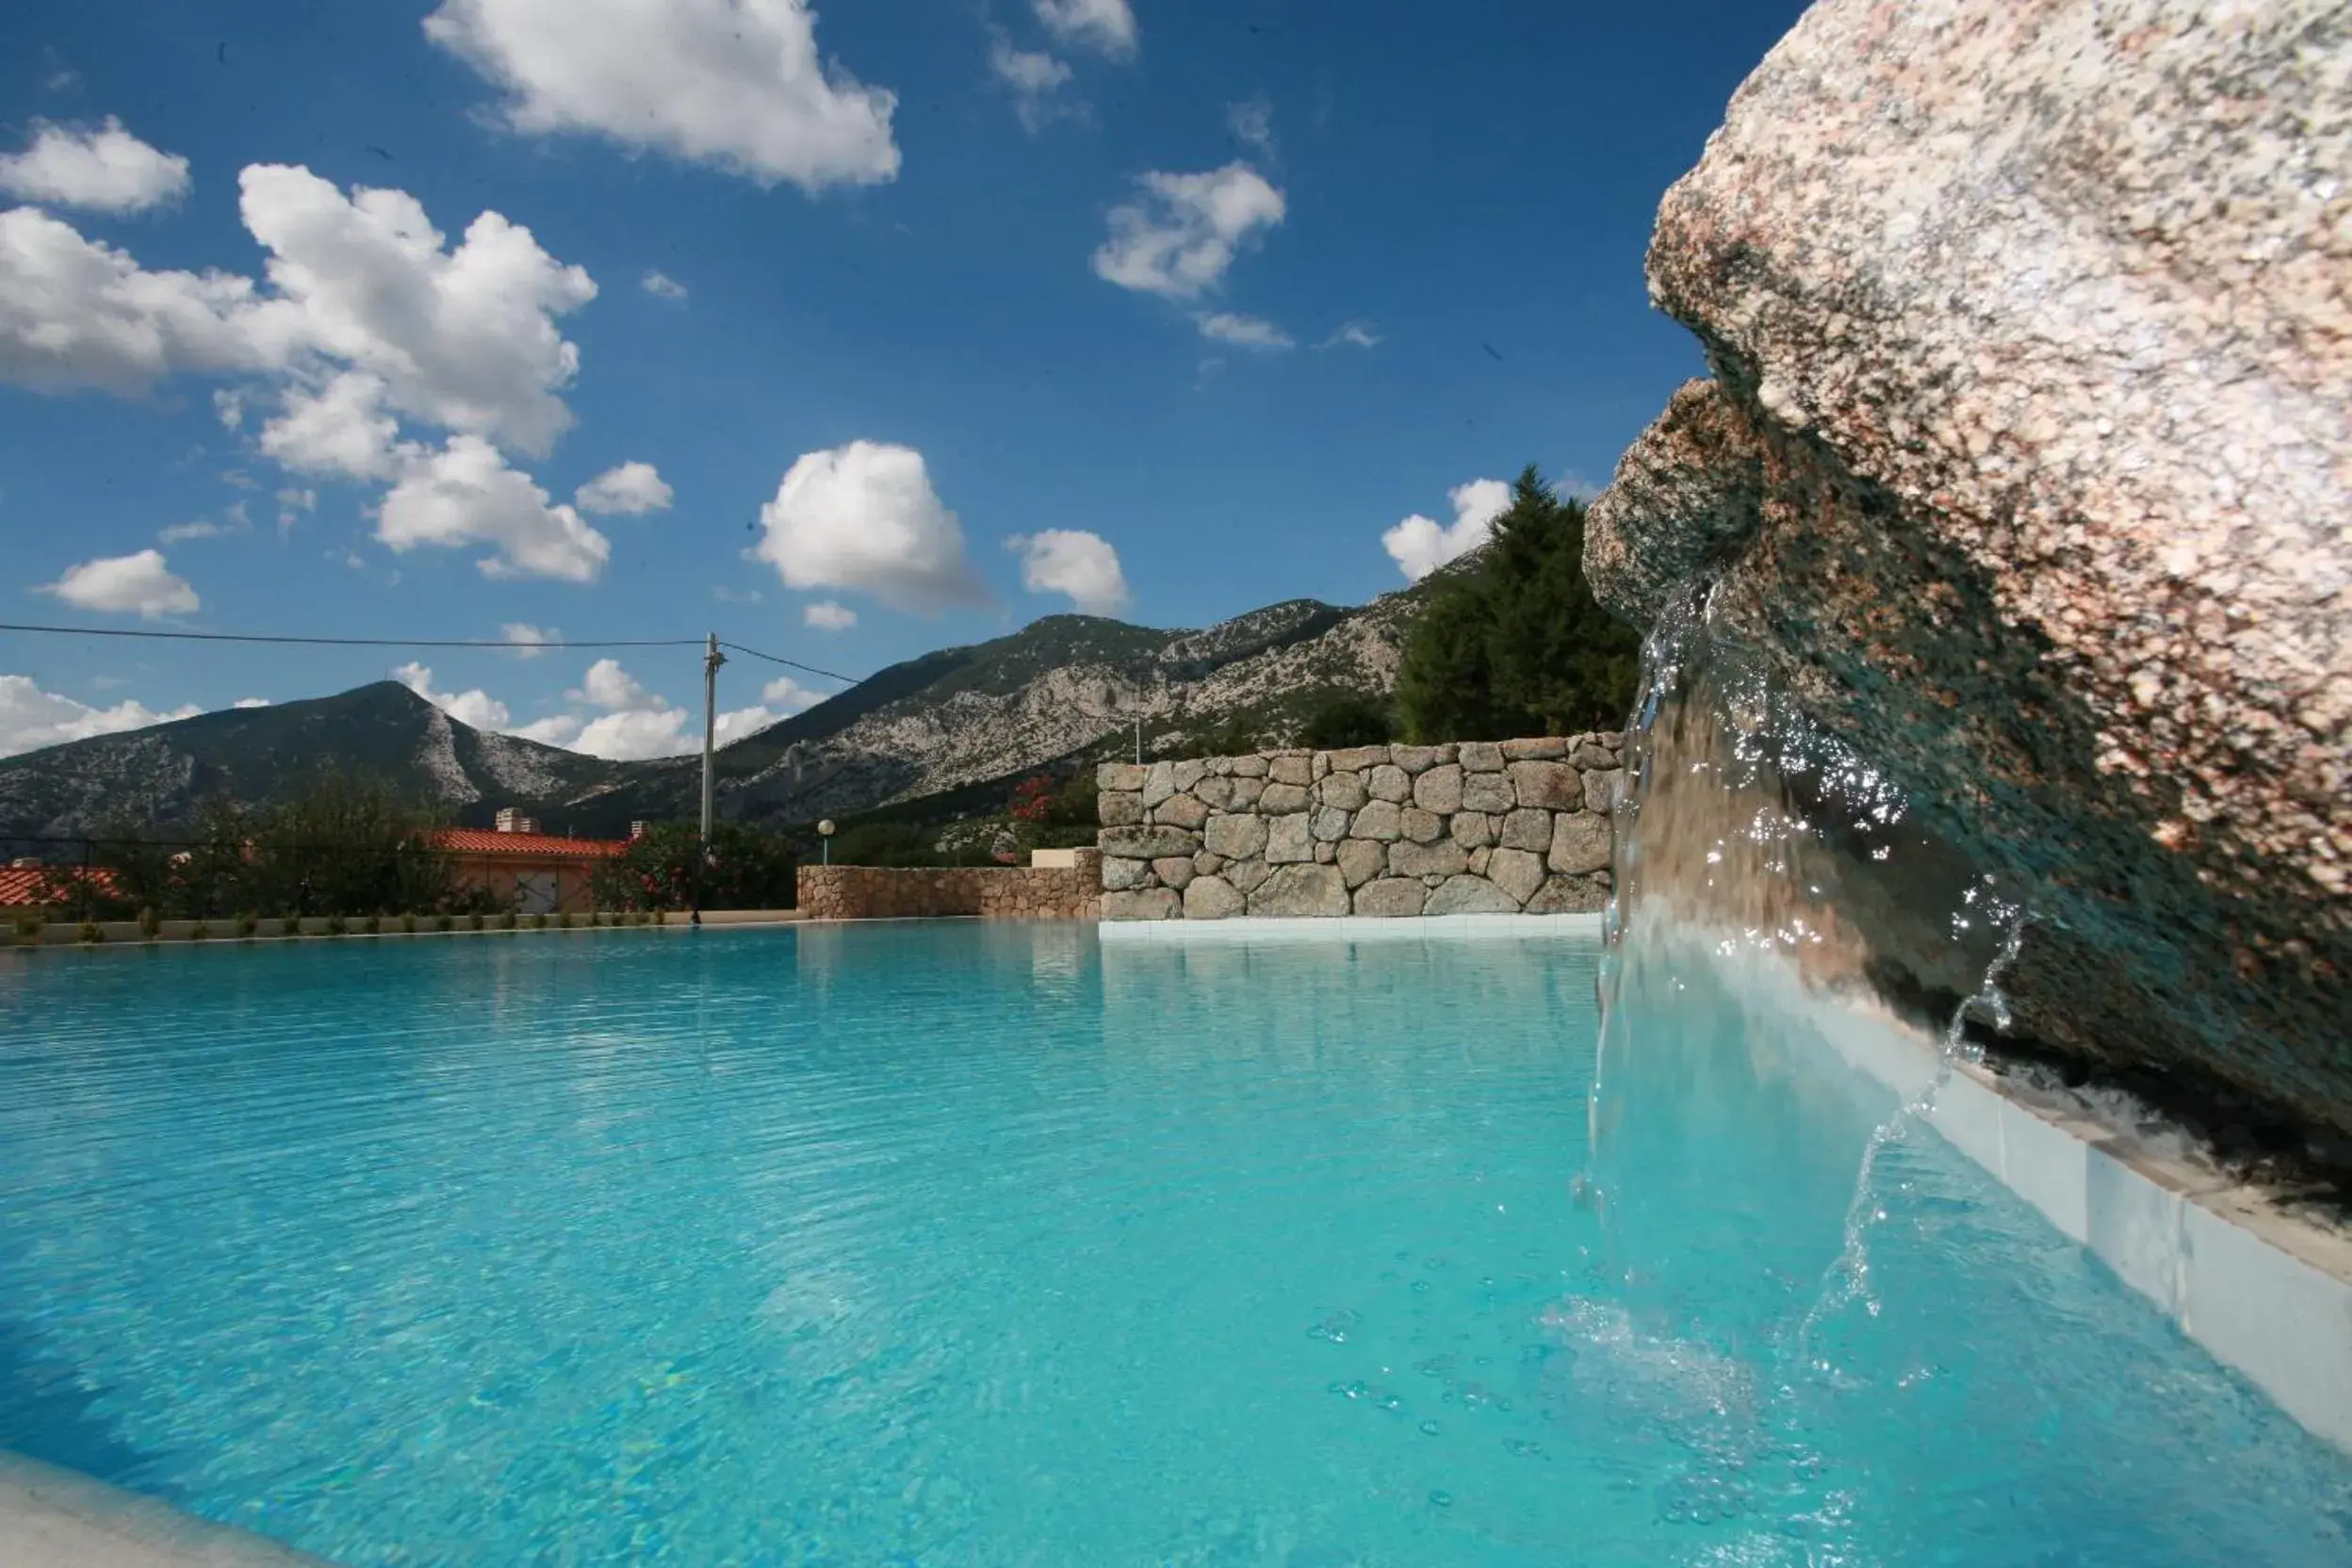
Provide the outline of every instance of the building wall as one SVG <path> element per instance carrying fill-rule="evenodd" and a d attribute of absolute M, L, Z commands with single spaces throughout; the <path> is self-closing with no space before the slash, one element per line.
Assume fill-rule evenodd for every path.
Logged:
<path fill-rule="evenodd" d="M 1103 920 L 1219 919 L 1249 916 L 1394 916 L 1592 911 L 1605 906 L 1610 889 L 1611 820 L 1621 777 L 1622 736 L 1612 733 L 1426 746 L 1380 745 L 1329 751 L 1283 750 L 1208 760 L 1099 767 Z"/>
<path fill-rule="evenodd" d="M 1099 854 L 1082 849 L 1071 868 L 1009 867 L 894 868 L 804 865 L 798 868 L 798 905 L 804 919 L 859 919 L 974 916 L 986 918 L 1098 919 L 1101 911 Z"/>
<path fill-rule="evenodd" d="M 585 912 L 592 908 L 591 881 L 597 862 L 557 859 L 545 857 L 503 857 L 463 852 L 453 857 L 452 874 L 458 885 L 485 888 L 503 900 L 512 900 L 522 913 Z"/>

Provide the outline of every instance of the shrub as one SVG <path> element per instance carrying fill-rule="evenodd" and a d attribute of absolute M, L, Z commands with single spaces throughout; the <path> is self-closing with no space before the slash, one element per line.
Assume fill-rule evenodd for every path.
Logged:
<path fill-rule="evenodd" d="M 91 920 L 85 920 L 80 924 L 77 935 L 79 941 L 91 944 L 100 943 L 106 939 L 104 932 L 98 922 Z"/>
<path fill-rule="evenodd" d="M 377 914 L 369 914 L 364 922 L 362 928 L 365 933 L 371 936 L 379 934 L 381 927 L 381 916 Z"/>
<path fill-rule="evenodd" d="M 326 923 L 326 934 L 332 936 L 342 936 L 348 933 L 348 924 L 344 917 L 338 913 L 329 917 Z"/>
<path fill-rule="evenodd" d="M 137 918 L 138 927 L 142 939 L 155 940 L 160 934 L 161 919 L 152 906 L 144 906 L 139 912 Z"/>
<path fill-rule="evenodd" d="M 545 930 L 548 923 L 547 915 L 543 912 L 532 914 L 531 919 L 532 929 Z"/>
<path fill-rule="evenodd" d="M 211 930 L 207 922 L 198 921 L 191 929 L 188 936 L 189 941 L 205 941 L 211 938 Z"/>
<path fill-rule="evenodd" d="M 469 926 L 471 930 L 479 932 L 484 929 L 486 923 L 484 913 L 479 910 L 475 910 L 468 917 Z"/>
<path fill-rule="evenodd" d="M 436 917 L 436 930 L 445 934 L 454 928 L 455 921 L 454 916 L 445 912 Z"/>
<path fill-rule="evenodd" d="M 415 934 L 417 928 L 416 918 L 414 912 L 401 914 L 400 924 L 403 934 Z"/>
<path fill-rule="evenodd" d="M 570 929 L 573 925 L 573 918 L 568 910 L 559 913 L 558 922 L 560 928 Z"/>
<path fill-rule="evenodd" d="M 258 929 L 258 917 L 250 910 L 238 914 L 235 919 L 234 927 L 236 936 L 240 939 L 252 939 Z"/>
<path fill-rule="evenodd" d="M 1319 749 L 1337 749 L 1384 743 L 1394 739 L 1394 722 L 1386 705 L 1367 696 L 1348 693 L 1326 702 L 1309 717 L 1299 736 L 1302 745 Z"/>
<path fill-rule="evenodd" d="M 511 908 L 501 913 L 498 920 L 501 928 L 510 931 L 516 929 L 518 923 L 518 918 L 516 912 Z"/>
<path fill-rule="evenodd" d="M 15 940 L 22 945 L 35 945 L 41 941 L 45 922 L 45 912 L 38 907 L 29 907 L 16 911 L 12 918 L 12 928 Z"/>
<path fill-rule="evenodd" d="M 280 935 L 285 938 L 292 939 L 301 937 L 302 933 L 300 917 L 289 915 L 282 918 L 280 924 Z"/>

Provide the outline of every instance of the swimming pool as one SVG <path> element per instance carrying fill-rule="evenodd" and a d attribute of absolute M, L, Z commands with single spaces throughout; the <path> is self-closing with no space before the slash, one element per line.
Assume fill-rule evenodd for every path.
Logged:
<path fill-rule="evenodd" d="M 2352 1466 L 2275 1412 L 1973 1166 L 1928 1137 L 1901 1140 L 1873 1187 L 1870 1298 L 1824 1309 L 1864 1141 L 1887 1106 L 1695 982 L 1660 1004 L 1638 1062 L 1611 1065 L 1616 1122 L 1594 1201 L 1586 1176 L 1597 940 L 1102 946 L 1076 926 L 947 923 L 690 934 L 651 932 L 11 956 L 0 972 L 0 1443 L 352 1564 L 570 1562 L 1041 1564 L 2316 1563 L 2346 1560 Z"/>

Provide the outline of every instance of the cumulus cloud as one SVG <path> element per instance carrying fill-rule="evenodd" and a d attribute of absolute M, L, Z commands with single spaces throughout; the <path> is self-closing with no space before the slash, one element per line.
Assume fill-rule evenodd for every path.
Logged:
<path fill-rule="evenodd" d="M 1416 581 L 1487 541 L 1494 519 L 1511 505 L 1511 490 L 1507 482 L 1478 478 L 1447 492 L 1456 514 L 1453 524 L 1444 525 L 1416 513 L 1383 532 L 1382 545 L 1409 580 Z"/>
<path fill-rule="evenodd" d="M 781 676 L 766 683 L 762 690 L 762 703 L 773 706 L 780 714 L 787 715 L 804 710 L 825 699 L 826 694 L 806 686 L 790 676 Z"/>
<path fill-rule="evenodd" d="M 959 605 L 985 605 L 990 596 L 971 568 L 959 522 L 933 490 L 922 453 L 905 446 L 860 440 L 803 455 L 785 474 L 776 497 L 760 510 L 764 533 L 754 554 L 774 564 L 788 587 L 854 589 L 871 594 L 894 608 L 930 615 Z"/>
<path fill-rule="evenodd" d="M 449 548 L 487 544 L 494 551 L 478 562 L 479 569 L 491 578 L 543 578 L 578 582 L 593 581 L 610 557 L 610 542 L 567 504 L 549 505 L 549 497 L 530 477 L 508 466 L 498 449 L 476 436 L 456 435 L 439 451 L 420 454 L 408 463 L 378 510 L 377 538 L 398 554 L 426 544 Z"/>
<path fill-rule="evenodd" d="M 646 689 L 614 659 L 603 657 L 590 665 L 580 687 L 565 694 L 570 700 L 604 710 L 596 717 L 583 721 L 568 743 L 571 749 L 612 760 L 635 760 L 678 754 L 698 747 L 699 736 L 688 732 L 692 715 Z"/>
<path fill-rule="evenodd" d="M 0 379 L 44 394 L 93 389 L 126 397 L 140 396 L 166 376 L 187 371 L 261 369 L 270 360 L 251 330 L 257 303 L 253 280 L 217 272 L 146 271 L 128 253 L 85 238 L 70 225 L 34 207 L 0 211 Z"/>
<path fill-rule="evenodd" d="M 652 464 L 631 461 L 614 466 L 575 490 L 574 501 L 580 511 L 600 514 L 643 514 L 671 507 L 674 493 Z"/>
<path fill-rule="evenodd" d="M 1270 159 L 1277 157 L 1277 149 L 1272 127 L 1272 105 L 1262 91 L 1247 101 L 1228 104 L 1226 107 L 1226 119 L 1229 132 L 1234 139 L 1258 155 Z"/>
<path fill-rule="evenodd" d="M 176 200 L 189 189 L 188 159 L 163 153 L 126 131 L 118 118 L 108 116 L 98 129 L 74 128 L 35 120 L 33 142 L 23 152 L 0 156 L 0 191 L 25 201 L 120 213 L 139 213 Z"/>
<path fill-rule="evenodd" d="M 284 467 L 304 473 L 362 480 L 389 478 L 397 466 L 398 420 L 383 410 L 385 384 L 374 375 L 356 371 L 341 373 L 319 386 L 288 388 L 280 412 L 264 425 L 258 437 L 262 450 Z"/>
<path fill-rule="evenodd" d="M 511 728 L 505 733 L 523 739 L 568 749 L 583 727 L 585 720 L 575 714 L 557 714 Z"/>
<path fill-rule="evenodd" d="M 415 198 L 400 190 L 358 188 L 351 196 L 300 166 L 253 165 L 240 173 L 240 211 L 248 230 L 270 253 L 265 270 L 277 296 L 253 310 L 253 332 L 281 363 L 314 355 L 373 377 L 382 401 L 395 411 L 449 430 L 492 437 L 528 454 L 543 455 L 572 420 L 559 395 L 578 371 L 578 348 L 563 338 L 553 319 L 593 301 L 597 287 L 583 269 L 559 263 L 537 244 L 530 230 L 491 210 L 478 215 L 453 250 Z"/>
<path fill-rule="evenodd" d="M 69 567 L 59 580 L 40 589 L 81 609 L 110 612 L 135 612 L 148 620 L 174 613 L 192 613 L 201 606 L 198 596 L 189 584 L 171 572 L 161 552 L 150 547 L 123 557 L 95 559 Z"/>
<path fill-rule="evenodd" d="M 814 13 L 804 0 L 446 0 L 422 24 L 429 39 L 506 90 L 502 112 L 508 125 L 524 134 L 579 133 L 604 136 L 632 152 L 654 151 L 743 175 L 767 188 L 787 180 L 813 192 L 830 185 L 886 183 L 897 173 L 901 157 L 890 130 L 896 94 L 865 85 L 818 54 Z M 1086 5 L 1119 4 L 1121 0 L 1077 0 Z"/>
<path fill-rule="evenodd" d="M 541 629 L 527 623 L 504 623 L 501 628 L 501 637 L 512 645 L 514 657 L 527 660 L 539 657 L 547 645 L 561 641 L 561 631 L 555 629 Z"/>
<path fill-rule="evenodd" d="M 158 531 L 156 537 L 160 544 L 169 545 L 186 541 L 210 539 L 249 532 L 250 529 L 241 514 L 236 514 L 230 523 L 202 518 L 182 523 L 168 525 Z"/>
<path fill-rule="evenodd" d="M 1196 173 L 1147 172 L 1138 179 L 1141 195 L 1110 210 L 1107 237 L 1091 260 L 1096 274 L 1118 286 L 1186 302 L 1218 286 L 1242 247 L 1284 220 L 1284 196 L 1247 163 L 1237 161 L 1218 170 Z"/>
<path fill-rule="evenodd" d="M 1005 547 L 1021 555 L 1023 585 L 1031 592 L 1066 594 L 1081 612 L 1109 616 L 1125 607 L 1130 594 L 1115 547 L 1098 534 L 1084 531 L 1049 530 L 1031 534 L 1010 536 Z"/>
<path fill-rule="evenodd" d="M 1087 47 L 1113 58 L 1128 58 L 1136 52 L 1138 34 L 1136 23 L 1127 0 L 1031 0 L 1037 17 L 1054 37 L 1068 45 Z"/>
<path fill-rule="evenodd" d="M 9 757 L 46 747 L 195 716 L 204 710 L 192 704 L 166 711 L 154 710 L 132 699 L 103 710 L 40 688 L 32 677 L 0 674 L 0 757 Z"/>
<path fill-rule="evenodd" d="M 432 668 L 420 662 L 412 662 L 394 668 L 392 677 L 459 722 L 483 731 L 505 731 L 512 717 L 507 707 L 478 687 L 462 693 L 442 692 L 433 688 Z"/>
<path fill-rule="evenodd" d="M 1294 340 L 1272 322 L 1254 317 L 1225 312 L 1204 313 L 1195 315 L 1195 324 L 1204 336 L 1214 340 L 1249 348 L 1275 350 L 1294 347 Z"/>
<path fill-rule="evenodd" d="M 808 628 L 825 630 L 843 630 L 858 625 L 858 617 L 854 610 L 837 602 L 822 600 L 807 604 L 803 610 L 803 624 Z"/>
<path fill-rule="evenodd" d="M 1378 347 L 1382 339 L 1368 322 L 1351 320 L 1344 323 L 1317 347 L 1324 349 L 1349 346 L 1369 350 Z"/>
<path fill-rule="evenodd" d="M 1075 109 L 1057 101 L 1056 94 L 1072 78 L 1071 67 L 1050 53 L 1021 51 L 1000 30 L 992 38 L 988 61 L 993 74 L 1012 94 L 1017 114 L 1024 128 L 1034 135 L 1052 120 Z"/>
<path fill-rule="evenodd" d="M 658 270 L 648 270 L 640 280 L 641 287 L 646 292 L 665 301 L 681 301 L 687 298 L 690 292 L 687 286 Z"/>

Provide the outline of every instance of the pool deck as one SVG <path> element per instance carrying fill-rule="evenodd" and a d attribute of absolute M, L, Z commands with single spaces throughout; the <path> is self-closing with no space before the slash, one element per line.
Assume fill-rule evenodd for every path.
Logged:
<path fill-rule="evenodd" d="M 186 1514 L 162 1503 L 122 1491 L 91 1478 L 0 1450 L 0 1563 L 9 1568 L 334 1568 L 327 1560 L 297 1552 L 263 1538 Z"/>

